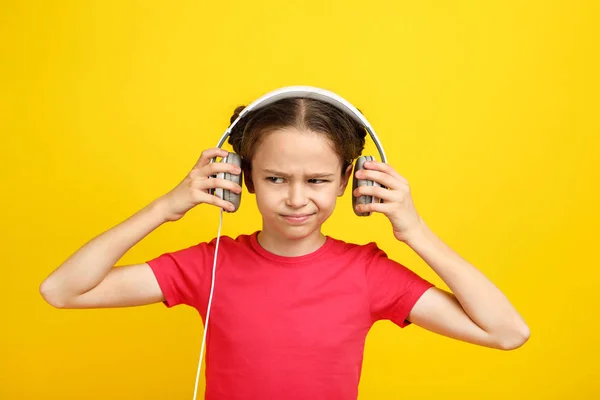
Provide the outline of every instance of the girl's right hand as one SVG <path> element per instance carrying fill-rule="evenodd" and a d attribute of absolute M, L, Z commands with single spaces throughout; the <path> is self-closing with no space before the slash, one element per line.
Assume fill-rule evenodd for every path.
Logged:
<path fill-rule="evenodd" d="M 218 148 L 212 148 L 202 152 L 200 157 L 193 168 L 181 183 L 161 198 L 165 208 L 167 221 L 175 221 L 181 218 L 191 209 L 197 205 L 204 203 L 211 204 L 226 210 L 232 211 L 234 208 L 232 203 L 221 199 L 211 193 L 210 189 L 220 188 L 229 190 L 236 193 L 241 193 L 242 189 L 240 185 L 224 179 L 214 178 L 210 177 L 222 172 L 225 172 L 236 175 L 241 174 L 241 168 L 231 164 L 216 162 L 210 163 L 210 160 L 216 157 L 227 157 L 228 151 Z"/>

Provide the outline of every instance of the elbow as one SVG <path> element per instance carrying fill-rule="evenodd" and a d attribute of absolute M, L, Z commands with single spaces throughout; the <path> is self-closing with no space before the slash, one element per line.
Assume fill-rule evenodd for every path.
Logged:
<path fill-rule="evenodd" d="M 530 332 L 529 328 L 525 323 L 523 325 L 509 334 L 507 334 L 502 338 L 498 342 L 498 348 L 506 351 L 518 349 L 522 346 L 528 341 L 530 336 Z"/>
<path fill-rule="evenodd" d="M 46 278 L 39 287 L 39 291 L 42 297 L 47 303 L 56 308 L 59 309 L 65 308 L 65 304 L 63 300 L 58 296 L 56 294 L 52 289 L 52 284 Z"/>

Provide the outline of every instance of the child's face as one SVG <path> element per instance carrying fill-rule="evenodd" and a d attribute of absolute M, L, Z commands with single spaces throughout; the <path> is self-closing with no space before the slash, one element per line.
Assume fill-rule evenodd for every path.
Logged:
<path fill-rule="evenodd" d="M 252 160 L 252 179 L 258 207 L 263 219 L 263 232 L 270 234 L 282 235 L 286 239 L 302 239 L 320 233 L 320 227 L 333 212 L 337 198 L 343 194 L 352 168 L 351 165 L 342 178 L 341 170 L 342 163 L 329 141 L 324 135 L 311 132 L 305 132 L 292 128 L 287 128 L 266 135 L 259 145 Z"/>

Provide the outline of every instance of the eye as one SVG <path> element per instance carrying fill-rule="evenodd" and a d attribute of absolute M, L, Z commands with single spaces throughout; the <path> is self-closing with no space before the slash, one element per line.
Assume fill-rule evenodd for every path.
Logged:
<path fill-rule="evenodd" d="M 266 177 L 267 181 L 278 184 L 283 183 L 283 178 L 275 177 Z"/>
<path fill-rule="evenodd" d="M 314 178 L 316 179 L 309 179 L 309 182 L 315 184 L 320 184 L 324 183 L 329 182 L 328 180 L 318 179 Z"/>

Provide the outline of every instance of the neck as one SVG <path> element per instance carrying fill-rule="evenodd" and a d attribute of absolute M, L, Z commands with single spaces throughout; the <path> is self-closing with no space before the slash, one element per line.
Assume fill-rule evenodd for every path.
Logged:
<path fill-rule="evenodd" d="M 286 257 L 297 257 L 312 253 L 320 248 L 326 241 L 326 236 L 321 233 L 320 230 L 313 232 L 307 236 L 296 238 L 289 238 L 284 236 L 280 233 L 271 231 L 263 225 L 263 230 L 258 234 L 257 239 L 262 248 L 273 254 Z"/>

